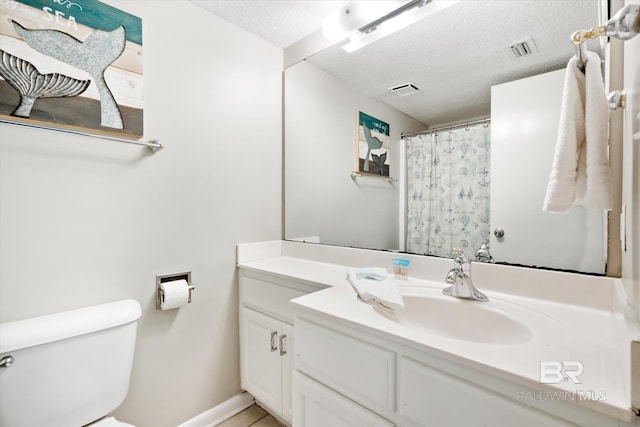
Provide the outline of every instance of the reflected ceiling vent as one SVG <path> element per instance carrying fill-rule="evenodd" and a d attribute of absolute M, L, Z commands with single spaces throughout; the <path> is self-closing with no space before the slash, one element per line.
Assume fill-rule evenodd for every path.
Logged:
<path fill-rule="evenodd" d="M 531 55 L 539 51 L 532 37 L 522 40 L 516 42 L 504 48 L 512 59 L 517 59 Z"/>
<path fill-rule="evenodd" d="M 414 82 L 410 82 L 389 88 L 388 91 L 398 96 L 402 97 L 417 93 L 420 89 Z"/>

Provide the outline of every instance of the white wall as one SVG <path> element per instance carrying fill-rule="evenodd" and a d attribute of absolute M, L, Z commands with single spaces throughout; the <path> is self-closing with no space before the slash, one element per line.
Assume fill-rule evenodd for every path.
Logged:
<path fill-rule="evenodd" d="M 130 395 L 114 415 L 139 427 L 175 426 L 240 392 L 235 243 L 281 238 L 281 50 L 185 1 L 107 1 L 112 5 L 143 18 L 145 138 L 158 138 L 167 148 L 155 154 L 137 146 L 4 124 L 0 125 L 0 321 L 5 322 L 125 298 L 134 298 L 143 304 Z M 165 313 L 154 308 L 155 275 L 191 270 L 196 288 L 192 305 Z"/>
<path fill-rule="evenodd" d="M 356 170 L 356 152 L 357 112 L 361 111 L 390 124 L 390 176 L 398 179 L 400 172 L 400 133 L 426 129 L 425 125 L 396 110 L 353 89 L 346 84 L 309 63 L 303 61 L 287 69 L 285 73 L 285 135 L 286 141 L 285 164 L 285 230 L 287 238 L 319 236 L 321 243 L 369 248 L 399 249 L 398 225 L 400 220 L 398 205 L 403 181 L 391 185 L 386 179 L 363 177 L 352 180 L 350 172 Z"/>

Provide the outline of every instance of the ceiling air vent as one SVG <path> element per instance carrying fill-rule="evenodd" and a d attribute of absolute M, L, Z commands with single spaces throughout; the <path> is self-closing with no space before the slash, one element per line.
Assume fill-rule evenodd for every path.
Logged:
<path fill-rule="evenodd" d="M 389 88 L 388 91 L 396 95 L 401 97 L 406 96 L 417 93 L 421 89 L 415 85 L 415 83 L 410 82 Z"/>
<path fill-rule="evenodd" d="M 513 59 L 517 59 L 531 55 L 539 51 L 532 37 L 529 38 L 516 42 L 510 45 L 505 48 L 509 55 Z"/>

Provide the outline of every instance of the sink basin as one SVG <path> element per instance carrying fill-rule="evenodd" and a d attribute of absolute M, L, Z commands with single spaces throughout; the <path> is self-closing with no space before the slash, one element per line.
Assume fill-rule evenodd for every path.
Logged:
<path fill-rule="evenodd" d="M 525 308 L 516 306 L 510 307 L 509 303 L 493 300 L 486 302 L 482 302 L 458 299 L 440 294 L 438 290 L 419 291 L 399 289 L 404 301 L 405 309 L 395 318 L 396 322 L 408 327 L 450 338 L 468 341 L 490 344 L 503 344 L 510 345 L 524 343 L 532 339 L 533 334 L 531 329 L 513 317 L 509 311 L 514 309 L 521 310 Z"/>

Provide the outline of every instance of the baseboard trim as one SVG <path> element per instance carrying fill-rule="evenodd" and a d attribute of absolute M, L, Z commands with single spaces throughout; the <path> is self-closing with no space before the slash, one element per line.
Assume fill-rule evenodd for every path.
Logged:
<path fill-rule="evenodd" d="M 216 406 L 179 425 L 178 427 L 214 427 L 247 408 L 255 403 L 253 396 L 245 392 L 240 394 L 236 395 Z"/>

